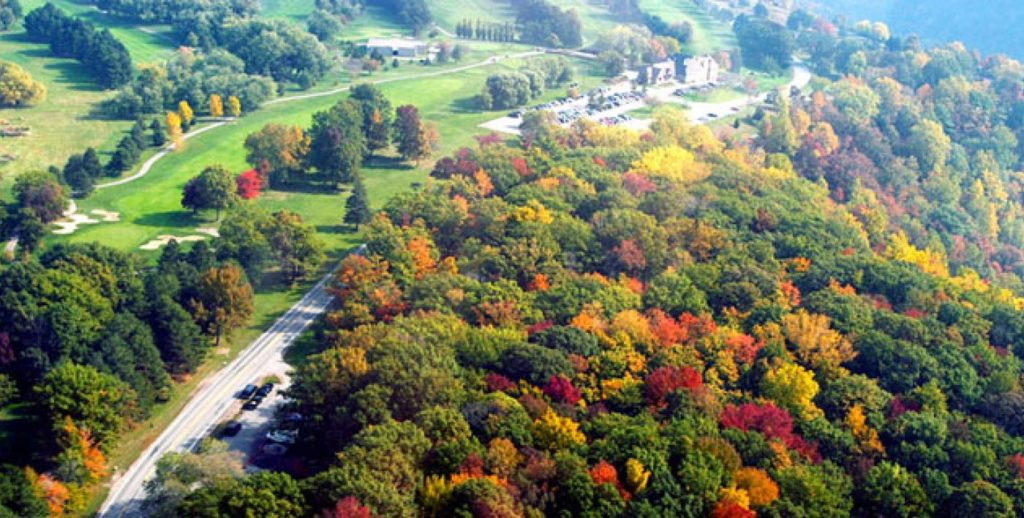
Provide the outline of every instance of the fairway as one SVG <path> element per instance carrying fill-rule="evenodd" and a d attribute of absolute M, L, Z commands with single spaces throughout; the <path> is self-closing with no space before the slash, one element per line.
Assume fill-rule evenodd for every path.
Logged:
<path fill-rule="evenodd" d="M 696 4 L 688 0 L 639 0 L 639 5 L 644 11 L 661 17 L 669 23 L 682 22 L 688 22 L 693 29 L 691 40 L 688 44 L 684 45 L 684 51 L 693 54 L 704 54 L 737 47 L 735 36 L 729 23 L 723 22 L 714 18 Z"/>
<path fill-rule="evenodd" d="M 95 241 L 126 250 L 137 250 L 140 245 L 159 235 L 167 234 L 181 236 L 194 234 L 197 227 L 208 226 L 212 223 L 207 216 L 194 217 L 180 205 L 181 192 L 185 182 L 210 164 L 221 164 L 238 173 L 250 167 L 245 163 L 243 143 L 246 137 L 268 123 L 309 125 L 313 113 L 330 107 L 347 94 L 339 94 L 269 105 L 239 120 L 188 141 L 184 152 L 173 153 L 162 160 L 143 178 L 127 184 L 98 191 L 78 204 L 83 212 L 95 209 L 117 211 L 123 216 L 120 223 L 86 226 L 69 237 L 51 236 L 50 241 L 90 242 Z M 480 112 L 472 104 L 472 97 L 478 93 L 488 75 L 500 69 L 516 69 L 526 63 L 522 60 L 513 59 L 444 76 L 398 81 L 382 85 L 382 89 L 394 105 L 413 104 L 419 106 L 424 120 L 437 125 L 441 138 L 440 146 L 433 156 L 438 157 L 474 143 L 473 136 L 485 132 L 478 125 L 495 117 L 499 112 Z M 307 186 L 291 190 L 266 192 L 258 203 L 270 210 L 288 209 L 299 213 L 310 223 L 316 225 L 331 249 L 348 246 L 350 241 L 340 223 L 343 213 L 344 194 Z M 392 196 L 426 179 L 430 164 L 424 162 L 419 169 L 385 155 L 363 166 L 366 183 L 374 205 L 379 206 Z M 578 75 L 585 88 L 601 81 L 590 63 L 577 62 Z M 553 98 L 564 94 L 562 90 L 548 91 L 545 98 Z"/>

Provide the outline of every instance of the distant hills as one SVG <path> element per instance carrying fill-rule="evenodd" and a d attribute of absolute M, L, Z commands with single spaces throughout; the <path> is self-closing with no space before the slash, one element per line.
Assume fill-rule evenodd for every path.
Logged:
<path fill-rule="evenodd" d="M 845 15 L 852 21 L 866 18 L 887 22 L 895 35 L 915 33 L 931 44 L 957 40 L 963 41 L 969 48 L 976 48 L 987 54 L 996 53 L 1005 53 L 1024 60 L 1024 33 L 1020 29 L 1024 20 L 1024 2 L 1018 0 L 817 0 L 817 4 L 825 11 Z"/>

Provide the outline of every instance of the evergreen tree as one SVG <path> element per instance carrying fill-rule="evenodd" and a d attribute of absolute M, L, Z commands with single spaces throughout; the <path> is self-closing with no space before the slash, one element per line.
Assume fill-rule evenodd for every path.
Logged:
<path fill-rule="evenodd" d="M 152 133 L 152 144 L 156 147 L 162 147 L 166 142 L 166 136 L 159 118 L 154 118 L 150 126 Z"/>
<path fill-rule="evenodd" d="M 346 209 L 344 217 L 344 223 L 354 225 L 357 230 L 361 225 L 369 222 L 372 216 L 368 194 L 361 176 L 357 175 L 354 181 L 352 192 L 345 204 Z"/>

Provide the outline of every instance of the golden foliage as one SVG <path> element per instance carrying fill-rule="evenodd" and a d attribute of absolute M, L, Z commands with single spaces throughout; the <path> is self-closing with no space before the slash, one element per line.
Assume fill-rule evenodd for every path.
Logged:
<path fill-rule="evenodd" d="M 736 488 L 746 491 L 749 497 L 749 502 L 752 507 L 763 507 L 770 504 L 779 498 L 779 489 L 777 485 L 766 472 L 760 469 L 749 467 L 743 467 L 734 474 L 734 482 Z"/>
<path fill-rule="evenodd" d="M 853 359 L 857 355 L 851 343 L 835 330 L 831 329 L 828 317 L 824 315 L 812 314 L 802 310 L 784 316 L 782 322 L 787 340 L 794 346 L 797 358 L 805 364 L 815 367 L 823 365 L 838 366 Z"/>
<path fill-rule="evenodd" d="M 549 408 L 542 416 L 533 422 L 533 433 L 540 445 L 552 450 L 559 450 L 585 443 L 587 438 L 579 429 L 579 424 L 567 417 L 560 416 L 553 410 Z"/>
<path fill-rule="evenodd" d="M 672 145 L 653 148 L 647 152 L 637 161 L 633 165 L 633 171 L 654 178 L 661 178 L 675 183 L 686 184 L 696 183 L 708 177 L 711 173 L 705 164 L 697 162 L 693 153 L 676 145 Z"/>

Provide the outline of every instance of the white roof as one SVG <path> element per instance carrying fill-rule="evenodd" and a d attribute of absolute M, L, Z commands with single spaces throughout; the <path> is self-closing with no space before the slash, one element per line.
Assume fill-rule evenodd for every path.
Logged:
<path fill-rule="evenodd" d="M 403 48 L 411 48 L 425 45 L 425 43 L 419 40 L 398 38 L 370 38 L 366 45 L 370 47 L 380 47 Z"/>

